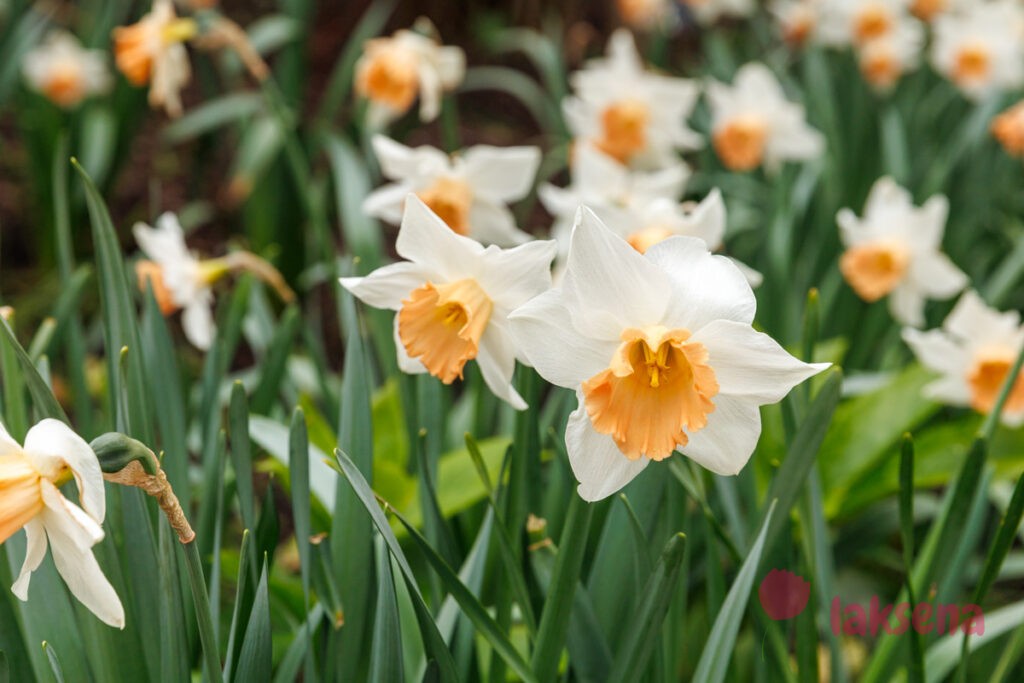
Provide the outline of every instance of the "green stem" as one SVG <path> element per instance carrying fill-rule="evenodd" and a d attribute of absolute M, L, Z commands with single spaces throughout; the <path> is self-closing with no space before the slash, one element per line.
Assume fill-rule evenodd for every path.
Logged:
<path fill-rule="evenodd" d="M 210 682 L 223 680 L 219 655 L 219 650 L 211 617 L 210 601 L 198 549 L 194 540 L 183 545 L 193 597 L 196 615 L 207 677 Z"/>

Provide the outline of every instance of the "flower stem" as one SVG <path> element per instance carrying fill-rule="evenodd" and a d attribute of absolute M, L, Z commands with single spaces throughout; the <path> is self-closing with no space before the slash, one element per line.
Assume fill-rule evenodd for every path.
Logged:
<path fill-rule="evenodd" d="M 224 680 L 220 665 L 219 650 L 212 621 L 209 597 L 197 546 L 194 540 L 183 545 L 192 592 L 207 677 L 210 682 Z"/>

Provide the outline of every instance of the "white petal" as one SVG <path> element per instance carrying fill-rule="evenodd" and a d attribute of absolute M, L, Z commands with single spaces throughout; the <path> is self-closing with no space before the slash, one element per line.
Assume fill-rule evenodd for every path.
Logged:
<path fill-rule="evenodd" d="M 650 248 L 644 256 L 669 276 L 671 290 L 671 298 L 664 319 L 666 325 L 696 331 L 712 320 L 725 319 L 747 324 L 752 323 L 756 308 L 756 302 L 752 289 L 741 271 L 727 257 L 711 254 L 703 241 L 696 238 L 678 236 L 666 239 Z"/>
<path fill-rule="evenodd" d="M 726 228 L 726 208 L 719 188 L 714 188 L 701 202 L 684 213 L 680 222 L 683 227 L 681 235 L 698 237 L 704 240 L 712 251 L 719 249 L 722 245 Z"/>
<path fill-rule="evenodd" d="M 566 428 L 565 439 L 571 467 L 576 478 L 579 482 L 578 493 L 585 501 L 597 501 L 617 492 L 638 475 L 650 461 L 646 456 L 631 461 L 619 450 L 611 436 L 601 434 L 594 430 L 582 404 L 570 415 Z"/>
<path fill-rule="evenodd" d="M 26 536 L 26 555 L 19 575 L 12 587 L 12 592 L 21 600 L 25 602 L 28 598 L 28 593 L 31 575 L 39 566 L 43 560 L 48 546 L 45 528 L 42 522 L 38 518 L 30 520 L 25 526 Z"/>
<path fill-rule="evenodd" d="M 989 307 L 974 290 L 968 290 L 961 297 L 943 324 L 943 329 L 965 340 L 989 340 L 1002 337 L 1013 332 L 1019 323 L 1019 313 L 1015 312 L 1001 313 Z"/>
<path fill-rule="evenodd" d="M 607 368 L 618 345 L 619 341 L 601 341 L 584 336 L 572 325 L 572 316 L 565 304 L 560 291 L 550 290 L 519 307 L 509 316 L 510 328 L 520 355 L 547 381 L 559 386 L 575 389 L 583 382 Z"/>
<path fill-rule="evenodd" d="M 499 315 L 503 318 L 520 305 L 551 288 L 551 263 L 557 251 L 557 244 L 552 241 L 542 241 L 538 240 L 510 249 L 500 250 L 496 247 L 490 247 L 483 254 L 483 265 L 477 281 L 495 303 L 495 315 Z"/>
<path fill-rule="evenodd" d="M 207 296 L 202 296 L 185 307 L 182 316 L 182 325 L 186 338 L 197 348 L 203 351 L 208 350 L 212 345 L 216 330 L 214 319 L 210 307 L 212 298 L 207 291 Z"/>
<path fill-rule="evenodd" d="M 946 254 L 936 251 L 917 254 L 913 260 L 910 267 L 909 278 L 922 293 L 933 299 L 948 299 L 960 292 L 968 285 L 969 281 L 965 273 L 958 268 Z"/>
<path fill-rule="evenodd" d="M 505 401 L 517 410 L 524 410 L 528 407 L 524 399 L 517 393 L 512 384 L 516 355 L 512 339 L 507 330 L 503 329 L 504 325 L 492 321 L 485 330 L 480 340 L 478 354 L 476 359 L 486 384 L 497 397 Z"/>
<path fill-rule="evenodd" d="M 903 328 L 902 337 L 922 364 L 932 370 L 946 374 L 955 375 L 964 375 L 970 362 L 969 354 L 942 330 L 936 329 L 925 332 L 911 328 Z"/>
<path fill-rule="evenodd" d="M 796 385 L 829 367 L 828 363 L 808 364 L 792 356 L 768 335 L 754 330 L 750 325 L 728 320 L 715 320 L 694 333 L 690 340 L 704 344 L 709 354 L 708 363 L 714 372 L 719 385 L 720 395 L 741 396 L 757 404 L 774 403 L 780 400 Z"/>
<path fill-rule="evenodd" d="M 440 75 L 432 65 L 423 64 L 419 71 L 419 94 L 420 98 L 419 117 L 422 122 L 428 123 L 436 119 L 440 112 L 442 104 L 442 86 Z"/>
<path fill-rule="evenodd" d="M 50 527 L 55 525 L 61 528 L 66 539 L 82 549 L 88 549 L 104 539 L 104 531 L 98 522 L 79 507 L 64 497 L 54 484 L 44 479 L 41 483 L 41 491 L 45 509 L 40 514 L 40 518 L 49 531 Z"/>
<path fill-rule="evenodd" d="M 372 147 L 380 164 L 382 173 L 385 177 L 396 180 L 405 180 L 422 175 L 427 171 L 446 170 L 449 166 L 447 155 L 440 150 L 429 146 L 423 146 L 412 148 L 401 144 L 383 135 L 377 134 L 372 139 Z"/>
<path fill-rule="evenodd" d="M 141 250 L 152 260 L 162 264 L 167 263 L 176 263 L 193 260 L 187 249 L 185 242 L 183 230 L 176 215 L 166 211 L 158 217 L 155 229 L 139 221 L 133 227 L 133 234 Z"/>
<path fill-rule="evenodd" d="M 428 267 L 450 281 L 470 276 L 475 272 L 479 255 L 483 252 L 483 247 L 473 240 L 457 234 L 415 195 L 409 195 L 406 199 L 402 221 L 396 243 L 396 250 L 403 258 Z"/>
<path fill-rule="evenodd" d="M 971 391 L 964 376 L 946 375 L 922 387 L 922 394 L 925 398 L 955 406 L 966 406 L 970 404 L 971 398 Z"/>
<path fill-rule="evenodd" d="M 468 149 L 462 158 L 462 175 L 473 189 L 475 194 L 497 201 L 507 202 L 517 200 L 527 195 L 532 187 L 534 178 L 541 159 L 540 149 L 536 147 L 511 147 L 505 148 L 482 145 L 478 145 Z"/>
<path fill-rule="evenodd" d="M 423 374 L 428 372 L 427 368 L 418 359 L 410 357 L 400 338 L 398 329 L 399 321 L 397 313 L 394 318 L 393 327 L 393 338 L 395 344 L 399 369 L 408 374 Z"/>
<path fill-rule="evenodd" d="M 683 454 L 714 473 L 727 476 L 737 474 L 749 460 L 757 444 L 761 430 L 760 412 L 755 401 L 745 397 L 725 396 L 720 394 L 713 399 L 715 410 L 708 417 L 707 426 L 695 432 L 688 433 L 689 443 L 681 449 Z"/>
<path fill-rule="evenodd" d="M 924 313 L 925 299 L 922 293 L 910 283 L 903 283 L 891 292 L 888 298 L 889 309 L 893 317 L 901 324 L 920 328 L 925 322 Z"/>
<path fill-rule="evenodd" d="M 341 285 L 366 304 L 378 308 L 397 310 L 401 308 L 403 299 L 408 298 L 412 291 L 424 285 L 431 277 L 430 271 L 417 263 L 407 262 L 400 262 L 379 268 L 365 277 L 346 277 L 340 279 Z"/>
<path fill-rule="evenodd" d="M 465 53 L 461 48 L 454 46 L 443 46 L 436 49 L 436 64 L 439 77 L 444 90 L 453 90 L 463 81 L 465 73 Z"/>
<path fill-rule="evenodd" d="M 71 469 L 78 486 L 82 508 L 97 522 L 101 524 L 105 516 L 105 492 L 102 471 L 96 455 L 90 446 L 64 423 L 56 419 L 48 418 L 41 421 L 30 429 L 25 438 L 25 454 L 36 463 L 41 458 L 59 458 Z"/>
<path fill-rule="evenodd" d="M 641 327 L 657 324 L 664 316 L 670 297 L 669 276 L 622 239 L 611 232 L 589 208 L 581 207 L 573 230 L 563 288 L 577 327 L 584 334 L 597 338 L 618 339 L 623 329 L 630 327 Z"/>
<path fill-rule="evenodd" d="M 24 451 L 19 444 L 13 439 L 1 421 L 0 423 L 0 457 L 20 454 Z"/>
<path fill-rule="evenodd" d="M 392 183 L 376 189 L 366 196 L 362 205 L 362 210 L 366 215 L 377 218 L 393 224 L 400 223 L 406 196 L 414 190 L 409 183 Z"/>
<path fill-rule="evenodd" d="M 505 205 L 477 197 L 470 206 L 469 219 L 472 237 L 483 244 L 492 244 L 504 247 L 522 244 L 531 240 L 532 236 L 516 227 L 514 216 Z"/>

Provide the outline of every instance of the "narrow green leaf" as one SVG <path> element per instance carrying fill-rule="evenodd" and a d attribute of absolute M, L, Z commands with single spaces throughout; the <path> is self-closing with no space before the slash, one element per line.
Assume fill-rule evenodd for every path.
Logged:
<path fill-rule="evenodd" d="M 64 683 L 64 676 L 62 667 L 58 656 L 53 646 L 46 641 L 43 640 L 42 647 L 47 657 L 54 677 L 57 683 Z"/>
<path fill-rule="evenodd" d="M 43 417 L 50 417 L 68 423 L 68 418 L 45 381 L 40 375 L 28 354 L 18 342 L 6 320 L 0 318 L 0 331 L 5 347 L 19 367 L 21 378 L 28 389 L 36 409 Z M 19 386 L 9 386 L 5 381 L 5 397 L 8 411 L 17 405 Z M 13 380 L 20 376 L 10 370 L 10 362 L 5 354 L 4 360 L 5 368 L 5 380 L 10 376 Z M 12 430 L 16 430 L 17 426 L 11 426 Z M 8 413 L 8 420 L 13 417 Z"/>
<path fill-rule="evenodd" d="M 912 612 L 916 604 L 916 597 L 911 579 L 913 567 L 914 545 L 914 519 L 913 514 L 914 478 L 914 447 L 911 435 L 905 433 L 901 449 L 900 460 L 900 480 L 899 503 L 901 537 L 906 587 Z M 920 635 L 916 629 L 911 629 L 910 637 L 911 658 L 908 670 L 908 677 L 911 683 L 921 683 L 924 679 L 924 654 Z"/>
<path fill-rule="evenodd" d="M 249 412 L 248 401 L 244 386 L 241 382 L 235 381 L 232 387 L 228 414 L 229 418 L 230 455 L 236 479 L 236 486 L 244 528 L 256 529 L 255 496 L 253 486 L 253 471 L 252 452 L 249 433 Z"/>
<path fill-rule="evenodd" d="M 391 560 L 384 541 L 379 541 L 376 546 L 378 589 L 372 643 L 370 654 L 369 680 L 384 683 L 400 683 L 404 680 L 401 635 L 398 607 L 391 567 Z"/>
<path fill-rule="evenodd" d="M 300 323 L 298 307 L 291 305 L 283 313 L 262 365 L 262 370 L 258 384 L 253 392 L 251 406 L 252 412 L 263 414 L 268 413 L 281 390 L 280 386 L 286 375 L 288 357 L 292 349 L 292 343 Z"/>
<path fill-rule="evenodd" d="M 262 683 L 272 681 L 272 645 L 267 570 L 268 565 L 264 564 L 256 590 L 238 662 L 238 668 L 233 680 L 242 683 Z"/>

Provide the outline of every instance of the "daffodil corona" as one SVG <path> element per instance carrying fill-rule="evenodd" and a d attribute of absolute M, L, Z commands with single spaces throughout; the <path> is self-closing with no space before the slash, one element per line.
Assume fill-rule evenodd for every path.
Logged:
<path fill-rule="evenodd" d="M 199 28 L 193 19 L 177 17 L 172 0 L 154 0 L 151 11 L 133 25 L 115 28 L 113 32 L 115 60 L 118 68 L 133 85 L 140 86 L 149 84 L 149 104 L 154 107 L 163 107 L 170 116 L 179 116 L 182 111 L 180 92 L 190 79 L 191 73 L 188 55 L 183 43 L 195 37 Z"/>
<path fill-rule="evenodd" d="M 463 377 L 465 364 L 475 359 L 486 383 L 493 393 L 519 410 L 527 406 L 511 384 L 517 354 L 508 329 L 507 315 L 516 307 L 551 287 L 550 264 L 555 254 L 555 243 L 537 240 L 511 249 L 487 247 L 452 230 L 414 194 L 405 199 L 405 209 L 396 245 L 397 253 L 408 261 L 385 266 L 364 277 L 341 278 L 342 285 L 367 304 L 396 311 L 394 327 L 399 366 L 406 373 L 429 373 L 447 384 Z"/>
<path fill-rule="evenodd" d="M 711 254 L 701 239 L 674 236 L 656 244 L 642 254 L 608 230 L 589 209 L 581 208 L 573 234 L 566 273 L 560 286 L 539 296 L 514 311 L 510 317 L 513 336 L 528 361 L 550 382 L 576 390 L 579 404 L 569 419 L 565 441 L 582 498 L 595 501 L 618 491 L 653 460 L 664 460 L 677 450 L 718 474 L 736 474 L 747 462 L 760 436 L 760 405 L 779 401 L 792 387 L 824 369 L 827 364 L 806 364 L 787 354 L 773 339 L 751 328 L 756 305 L 752 291 L 744 276 L 729 259 Z"/>
<path fill-rule="evenodd" d="M 24 563 L 12 589 L 19 599 L 27 601 L 31 575 L 41 564 L 49 547 L 56 567 L 74 596 L 106 624 L 123 629 L 125 622 L 124 611 L 119 599 L 90 550 L 105 537 L 101 524 L 105 515 L 105 497 L 103 477 L 98 460 L 89 445 L 61 422 L 46 418 L 29 430 L 23 448 L 0 425 L 0 544 L 22 528 L 27 532 L 27 548 Z M 59 487 L 73 481 L 77 487 L 81 508 L 61 495 Z"/>
<path fill-rule="evenodd" d="M 107 66 L 105 52 L 98 50 L 85 50 L 76 37 L 64 31 L 55 31 L 39 46 L 24 55 L 22 67 L 26 80 L 31 87 L 59 106 L 72 109 L 89 96 L 103 93 L 110 89 L 111 79 Z"/>

